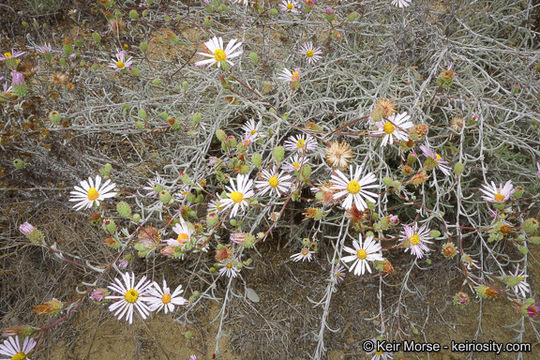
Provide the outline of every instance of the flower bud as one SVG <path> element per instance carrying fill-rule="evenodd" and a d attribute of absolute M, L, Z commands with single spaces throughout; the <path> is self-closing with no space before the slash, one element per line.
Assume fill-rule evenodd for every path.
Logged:
<path fill-rule="evenodd" d="M 254 166 L 260 169 L 261 167 L 262 162 L 262 158 L 260 154 L 259 153 L 255 153 L 251 155 L 251 160 Z"/>
<path fill-rule="evenodd" d="M 26 222 L 24 222 L 24 223 L 20 225 L 19 230 L 23 235 L 27 236 L 31 234 L 34 230 L 34 228 L 30 223 Z"/>
<path fill-rule="evenodd" d="M 447 258 L 452 258 L 457 254 L 457 250 L 454 244 L 452 243 L 447 243 L 443 245 L 442 250 L 442 254 Z"/>
<path fill-rule="evenodd" d="M 13 160 L 13 164 L 16 169 L 23 169 L 26 165 L 24 161 L 22 159 L 18 158 Z"/>
<path fill-rule="evenodd" d="M 283 146 L 275 146 L 273 150 L 273 154 L 274 160 L 278 163 L 282 161 L 284 157 L 285 150 L 284 150 Z"/>
<path fill-rule="evenodd" d="M 47 315 L 52 316 L 57 314 L 61 312 L 63 308 L 63 303 L 56 299 L 53 299 L 49 301 L 39 305 L 35 305 L 33 306 L 33 310 L 36 314 L 41 315 Z"/>
<path fill-rule="evenodd" d="M 257 64 L 258 62 L 258 57 L 256 53 L 255 52 L 251 52 L 249 55 L 250 59 L 254 62 L 253 63 Z"/>
<path fill-rule="evenodd" d="M 130 18 L 135 20 L 138 19 L 139 19 L 139 15 L 137 11 L 135 9 L 131 9 L 133 10 L 130 10 L 129 15 Z"/>
<path fill-rule="evenodd" d="M 455 305 L 467 305 L 470 301 L 469 295 L 463 292 L 459 292 L 453 297 L 453 301 Z"/>
<path fill-rule="evenodd" d="M 90 299 L 95 302 L 98 303 L 100 303 L 104 301 L 105 300 L 105 296 L 109 295 L 109 291 L 107 289 L 103 288 L 96 288 L 91 292 L 90 297 Z"/>
<path fill-rule="evenodd" d="M 358 15 L 358 13 L 356 12 L 351 12 L 348 17 L 347 20 L 349 22 L 353 22 L 357 19 Z"/>
<path fill-rule="evenodd" d="M 227 137 L 225 132 L 221 129 L 217 129 L 215 134 L 219 141 L 223 142 L 225 141 Z"/>
<path fill-rule="evenodd" d="M 116 207 L 117 211 L 120 215 L 121 216 L 126 218 L 130 218 L 131 214 L 132 211 L 130 206 L 127 202 L 123 201 L 122 201 L 118 203 Z"/>
<path fill-rule="evenodd" d="M 454 167 L 454 173 L 459 176 L 460 175 L 462 174 L 464 170 L 464 166 L 461 162 L 457 162 Z"/>
<path fill-rule="evenodd" d="M 55 124 L 59 124 L 61 120 L 61 116 L 59 112 L 57 111 L 51 111 L 48 116 L 49 120 Z"/>
<path fill-rule="evenodd" d="M 107 219 L 104 223 L 105 228 L 110 234 L 114 234 L 116 232 L 117 228 L 115 223 L 114 220 L 110 219 Z"/>
<path fill-rule="evenodd" d="M 172 197 L 168 191 L 166 190 L 162 190 L 159 194 L 160 202 L 161 200 L 164 204 L 168 204 L 171 202 L 172 198 Z"/>
<path fill-rule="evenodd" d="M 537 231 L 539 226 L 538 222 L 539 221 L 534 218 L 527 218 L 522 224 L 522 228 L 525 232 L 526 234 L 530 235 L 536 232 Z"/>
<path fill-rule="evenodd" d="M 479 296 L 483 298 L 496 299 L 498 295 L 498 293 L 496 290 L 492 288 L 487 286 L 482 285 L 480 286 L 475 287 L 475 290 L 478 295 Z"/>

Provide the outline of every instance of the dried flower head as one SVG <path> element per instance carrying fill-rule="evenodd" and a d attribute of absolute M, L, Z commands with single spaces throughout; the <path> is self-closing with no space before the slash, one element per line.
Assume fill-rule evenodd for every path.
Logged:
<path fill-rule="evenodd" d="M 343 170 L 347 168 L 349 164 L 349 160 L 353 155 L 352 151 L 349 144 L 346 142 L 337 143 L 339 142 L 335 141 L 334 140 L 326 150 L 326 160 L 329 165 L 334 168 L 341 170 Z"/>
<path fill-rule="evenodd" d="M 395 113 L 395 103 L 391 99 L 385 98 L 381 98 L 383 99 L 379 99 L 376 105 L 376 109 L 380 109 L 382 111 L 382 115 L 385 119 L 386 118 L 393 116 Z"/>

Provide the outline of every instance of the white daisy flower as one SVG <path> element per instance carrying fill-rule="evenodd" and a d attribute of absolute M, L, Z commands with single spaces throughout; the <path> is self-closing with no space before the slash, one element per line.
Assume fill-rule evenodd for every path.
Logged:
<path fill-rule="evenodd" d="M 9 357 L 7 358 L 2 357 L 2 360 L 32 360 L 27 357 L 36 345 L 36 341 L 30 337 L 25 337 L 23 343 L 21 348 L 21 345 L 18 336 L 9 336 L 0 346 L 0 355 L 7 356 Z"/>
<path fill-rule="evenodd" d="M 448 162 L 443 159 L 439 154 L 434 151 L 428 146 L 424 145 L 420 145 L 420 148 L 425 156 L 434 160 L 437 165 L 437 168 L 443 172 L 446 176 L 450 175 L 449 167 L 447 166 Z"/>
<path fill-rule="evenodd" d="M 274 195 L 279 196 L 286 193 L 290 190 L 292 184 L 290 175 L 283 174 L 283 171 L 278 174 L 276 167 L 272 172 L 265 170 L 262 171 L 262 177 L 264 180 L 260 181 L 256 181 L 256 187 L 258 191 L 258 195 L 262 196 L 269 192 L 270 192 L 270 195 Z"/>
<path fill-rule="evenodd" d="M 416 223 L 412 226 L 404 225 L 403 230 L 401 234 L 403 243 L 406 247 L 405 251 L 411 250 L 411 254 L 415 255 L 418 259 L 423 258 L 425 252 L 430 252 L 431 250 L 425 245 L 433 242 L 428 240 L 433 238 L 430 235 L 430 230 L 426 228 L 426 225 L 422 225 L 419 229 Z"/>
<path fill-rule="evenodd" d="M 253 184 L 253 180 L 249 179 L 248 175 L 237 174 L 236 183 L 231 178 L 231 187 L 226 187 L 227 193 L 228 198 L 220 200 L 220 205 L 222 205 L 224 210 L 232 206 L 232 210 L 230 214 L 231 217 L 235 217 L 238 211 L 240 210 L 244 211 L 248 204 L 247 199 L 254 196 L 254 191 L 252 190 Z"/>
<path fill-rule="evenodd" d="M 84 180 L 80 182 L 80 186 L 74 186 L 75 191 L 70 192 L 71 198 L 68 200 L 72 202 L 77 202 L 77 204 L 73 206 L 76 210 L 87 209 L 93 206 L 99 206 L 101 201 L 105 199 L 114 197 L 117 193 L 115 190 L 115 184 L 109 179 L 102 184 L 102 180 L 101 176 L 97 175 L 95 181 L 89 177 L 88 181 Z"/>
<path fill-rule="evenodd" d="M 297 262 L 301 260 L 303 263 L 305 260 L 310 261 L 312 260 L 312 256 L 314 253 L 314 251 L 312 251 L 307 248 L 302 248 L 300 252 L 292 255 L 290 257 L 293 261 Z"/>
<path fill-rule="evenodd" d="M 485 195 L 481 198 L 484 200 L 493 203 L 502 203 L 509 199 L 512 194 L 513 194 L 515 190 L 513 186 L 511 181 L 509 180 L 504 185 L 500 184 L 498 188 L 492 180 L 491 185 L 487 184 L 482 185 L 485 188 L 480 188 L 480 191 Z"/>
<path fill-rule="evenodd" d="M 217 199 L 211 200 L 208 206 L 207 210 L 208 214 L 217 214 L 221 212 L 224 208 L 223 199 L 219 198 Z"/>
<path fill-rule="evenodd" d="M 364 244 L 362 241 L 362 236 L 359 234 L 359 240 L 352 243 L 354 248 L 344 246 L 344 250 L 352 255 L 342 257 L 341 261 L 346 263 L 353 262 L 352 266 L 349 268 L 349 272 L 353 271 L 355 275 L 359 276 L 364 274 L 366 270 L 371 274 L 371 269 L 367 261 L 384 261 L 381 252 L 381 245 L 373 239 L 373 235 L 366 238 Z"/>
<path fill-rule="evenodd" d="M 292 0 L 283 0 L 279 7 L 282 11 L 290 13 L 297 13 L 299 12 L 297 8 L 298 5 L 296 1 Z"/>
<path fill-rule="evenodd" d="M 131 57 L 127 57 L 127 53 L 123 50 L 122 50 L 115 55 L 115 59 L 112 59 L 109 64 L 109 67 L 115 70 L 116 71 L 120 71 L 127 68 L 128 70 L 132 65 L 133 62 Z"/>
<path fill-rule="evenodd" d="M 175 192 L 173 195 L 174 200 L 179 202 L 183 202 L 187 197 L 190 193 L 190 189 L 191 190 L 189 186 L 182 186 L 179 191 Z"/>
<path fill-rule="evenodd" d="M 149 307 L 151 311 L 159 311 L 163 310 L 164 313 L 173 312 L 176 304 L 178 306 L 185 305 L 188 301 L 180 295 L 183 293 L 182 285 L 180 285 L 176 288 L 172 294 L 169 288 L 168 288 L 165 280 L 163 280 L 163 287 L 161 288 L 157 282 L 153 282 L 153 287 L 149 291 L 149 297 L 148 301 Z"/>
<path fill-rule="evenodd" d="M 314 47 L 312 42 L 307 42 L 300 47 L 299 51 L 300 55 L 301 55 L 305 56 L 308 62 L 308 63 L 312 64 L 316 62 L 320 59 L 321 59 L 322 52 L 319 47 Z"/>
<path fill-rule="evenodd" d="M 389 360 L 393 359 L 393 354 L 389 352 L 385 352 L 381 350 L 377 350 L 377 343 L 380 341 L 374 337 L 372 340 L 371 338 L 372 343 L 375 344 L 375 348 L 371 351 L 366 353 L 369 355 L 373 355 L 371 359 L 372 360 Z"/>
<path fill-rule="evenodd" d="M 254 141 L 258 140 L 261 136 L 260 135 L 260 129 L 262 125 L 262 122 L 260 121 L 256 123 L 253 119 L 251 119 L 240 128 L 244 131 L 245 135 L 249 136 L 250 141 Z"/>
<path fill-rule="evenodd" d="M 410 6 L 412 0 L 392 0 L 392 5 L 397 6 L 397 7 L 402 8 Z"/>
<path fill-rule="evenodd" d="M 382 120 L 376 123 L 378 130 L 373 131 L 372 133 L 378 135 L 384 135 L 381 146 L 386 146 L 388 143 L 393 144 L 394 138 L 398 141 L 402 140 L 404 141 L 408 140 L 408 135 L 407 130 L 415 125 L 409 121 L 410 117 L 405 111 L 404 113 L 393 115 L 388 118 L 388 120 Z"/>
<path fill-rule="evenodd" d="M 181 216 L 180 218 L 180 223 L 175 225 L 172 230 L 178 235 L 176 239 L 172 238 L 164 241 L 168 244 L 166 245 L 175 246 L 184 246 L 191 240 L 191 236 L 195 230 L 190 229 L 187 224 Z"/>
<path fill-rule="evenodd" d="M 242 53 L 242 49 L 239 49 L 242 44 L 241 42 L 236 42 L 239 40 L 232 38 L 225 49 L 223 47 L 223 39 L 220 37 L 214 37 L 206 42 L 204 44 L 210 53 L 204 52 L 198 52 L 198 54 L 210 58 L 208 59 L 199 61 L 194 65 L 198 66 L 209 65 L 206 67 L 209 67 L 216 63 L 219 68 L 225 60 L 229 65 L 234 65 L 234 63 L 228 60 L 240 56 Z"/>
<path fill-rule="evenodd" d="M 336 283 L 336 284 L 344 280 L 346 274 L 344 266 L 340 264 L 337 264 L 334 269 L 334 283 Z"/>
<path fill-rule="evenodd" d="M 120 321 L 125 316 L 126 320 L 132 325 L 134 309 L 135 307 L 143 319 L 146 319 L 150 312 L 148 305 L 146 304 L 148 292 L 152 286 L 152 282 L 146 279 L 144 275 L 135 286 L 135 276 L 132 272 L 131 274 L 127 273 L 121 274 L 124 284 L 117 278 L 115 278 L 114 282 L 108 286 L 109 289 L 122 295 L 116 295 L 106 296 L 106 299 L 116 300 L 109 307 L 109 311 L 114 312 L 114 314 Z"/>
<path fill-rule="evenodd" d="M 294 84 L 298 84 L 300 80 L 300 75 L 301 73 L 299 68 L 297 68 L 292 72 L 286 68 L 284 68 L 278 77 L 278 79 L 291 84 L 292 87 Z"/>
<path fill-rule="evenodd" d="M 300 153 L 310 151 L 316 149 L 317 145 L 316 139 L 309 135 L 303 134 L 301 135 L 291 136 L 286 140 L 284 144 L 284 148 L 291 151 L 296 151 Z"/>
<path fill-rule="evenodd" d="M 517 297 L 520 293 L 521 297 L 521 298 L 526 299 L 528 294 L 530 293 L 530 286 L 527 282 L 527 277 L 529 276 L 525 274 L 525 271 L 519 272 L 519 265 L 516 269 L 516 270 L 512 276 L 515 277 L 519 278 L 520 282 L 516 285 L 512 287 L 513 290 Z"/>
<path fill-rule="evenodd" d="M 301 167 L 306 164 L 308 163 L 307 159 L 305 156 L 301 156 L 297 154 L 294 154 L 293 156 L 289 158 L 287 162 L 282 166 L 284 170 L 289 172 L 300 171 Z"/>
<path fill-rule="evenodd" d="M 149 179 L 146 184 L 148 185 L 142 188 L 148 192 L 144 195 L 147 197 L 157 198 L 159 196 L 159 192 L 165 188 L 165 181 L 158 175 L 152 179 Z"/>
<path fill-rule="evenodd" d="M 235 278 L 239 273 L 240 271 L 235 264 L 236 260 L 232 258 L 231 258 L 220 261 L 218 265 L 220 267 L 219 272 L 219 276 L 221 276 L 225 275 L 230 278 L 231 277 Z"/>
<path fill-rule="evenodd" d="M 361 178 L 363 170 L 363 166 L 357 166 L 353 175 L 353 166 L 350 164 L 349 169 L 351 181 L 339 169 L 331 176 L 332 190 L 339 191 L 334 196 L 335 200 L 345 197 L 342 206 L 346 211 L 352 208 L 354 204 L 358 210 L 363 211 L 368 207 L 366 201 L 369 201 L 375 203 L 378 196 L 378 194 L 365 190 L 368 189 L 377 188 L 380 186 L 376 184 L 368 185 L 371 183 L 375 182 L 377 177 L 372 173 L 368 173 Z"/>

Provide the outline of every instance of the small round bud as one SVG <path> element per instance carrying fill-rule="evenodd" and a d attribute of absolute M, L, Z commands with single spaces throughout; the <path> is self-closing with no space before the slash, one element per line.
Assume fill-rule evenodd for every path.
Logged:
<path fill-rule="evenodd" d="M 278 14 L 278 10 L 274 8 L 271 8 L 269 12 L 270 15 L 274 16 Z"/>
<path fill-rule="evenodd" d="M 18 158 L 13 160 L 13 164 L 16 169 L 23 169 L 26 165 L 24 161 L 22 159 Z"/>
<path fill-rule="evenodd" d="M 161 200 L 164 204 L 168 204 L 172 200 L 172 196 L 170 194 L 167 190 L 162 190 L 159 194 L 160 202 Z"/>
<path fill-rule="evenodd" d="M 110 234 L 114 234 L 116 232 L 117 228 L 116 224 L 115 224 L 114 220 L 110 219 L 107 219 L 104 223 L 105 228 Z"/>
<path fill-rule="evenodd" d="M 454 167 L 454 172 L 457 176 L 458 175 L 462 174 L 464 170 L 464 166 L 461 162 L 457 162 Z"/>
<path fill-rule="evenodd" d="M 260 154 L 259 153 L 255 153 L 251 155 L 251 160 L 253 164 L 253 165 L 260 169 L 261 167 L 262 162 L 262 158 Z"/>
<path fill-rule="evenodd" d="M 347 20 L 349 22 L 353 22 L 357 19 L 358 15 L 358 13 L 356 12 L 351 12 L 348 17 Z"/>
<path fill-rule="evenodd" d="M 217 138 L 222 142 L 225 142 L 227 138 L 226 133 L 221 129 L 217 129 L 215 133 Z"/>
<path fill-rule="evenodd" d="M 457 305 L 464 306 L 462 305 L 467 305 L 470 301 L 469 295 L 463 292 L 458 292 L 458 293 L 454 295 L 453 300 L 454 304 Z"/>
<path fill-rule="evenodd" d="M 452 243 L 447 243 L 443 245 L 442 250 L 442 254 L 447 258 L 452 258 L 457 254 L 457 250 L 454 244 Z"/>
<path fill-rule="evenodd" d="M 253 63 L 257 64 L 258 62 L 258 57 L 256 53 L 255 52 L 251 52 L 249 55 L 250 59 L 254 62 Z"/>
<path fill-rule="evenodd" d="M 278 163 L 282 161 L 283 160 L 285 151 L 283 147 L 281 146 L 275 146 L 273 150 L 273 156 L 274 160 Z"/>
<path fill-rule="evenodd" d="M 139 45 L 140 50 L 144 53 L 146 53 L 148 49 L 148 43 L 146 42 L 141 42 Z"/>
<path fill-rule="evenodd" d="M 57 111 L 51 111 L 48 116 L 49 120 L 55 124 L 59 124 L 61 120 L 61 116 L 59 112 Z"/>
<path fill-rule="evenodd" d="M 121 216 L 126 218 L 130 218 L 131 214 L 132 211 L 130 206 L 127 202 L 123 201 L 122 201 L 118 203 L 116 207 L 117 211 L 120 215 Z"/>
<path fill-rule="evenodd" d="M 132 220 L 136 223 L 138 223 L 139 222 L 141 218 L 140 214 L 136 213 L 134 214 L 133 215 Z"/>
<path fill-rule="evenodd" d="M 537 220 L 534 218 L 527 218 L 522 224 L 522 228 L 525 232 L 526 234 L 530 235 L 534 233 L 538 230 L 539 225 L 538 220 Z"/>

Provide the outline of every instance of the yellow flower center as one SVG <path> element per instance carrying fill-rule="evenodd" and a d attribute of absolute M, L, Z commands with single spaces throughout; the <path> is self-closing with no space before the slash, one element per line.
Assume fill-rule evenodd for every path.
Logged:
<path fill-rule="evenodd" d="M 214 55 L 217 62 L 224 61 L 226 60 L 226 53 L 221 49 L 217 49 L 214 51 Z"/>
<path fill-rule="evenodd" d="M 227 263 L 226 266 L 228 268 L 232 268 L 232 264 L 231 263 Z"/>
<path fill-rule="evenodd" d="M 163 304 L 167 304 L 171 302 L 171 295 L 169 294 L 163 294 L 161 299 Z"/>
<path fill-rule="evenodd" d="M 409 238 L 409 240 L 412 246 L 413 245 L 417 245 L 420 241 L 419 235 L 415 234 Z"/>
<path fill-rule="evenodd" d="M 299 71 L 294 71 L 293 73 L 292 71 L 291 81 L 299 81 L 299 75 L 300 77 Z"/>
<path fill-rule="evenodd" d="M 186 233 L 182 233 L 178 235 L 177 239 L 178 243 L 183 244 L 185 244 L 189 238 L 189 235 Z"/>
<path fill-rule="evenodd" d="M 389 122 L 386 122 L 384 125 L 383 129 L 386 134 L 392 134 L 394 132 L 395 128 L 393 124 Z"/>
<path fill-rule="evenodd" d="M 124 62 L 120 61 L 118 61 L 117 60 L 116 65 L 119 69 L 123 69 L 125 66 Z"/>
<path fill-rule="evenodd" d="M 296 160 L 293 164 L 294 167 L 298 169 L 300 166 L 300 165 Z"/>
<path fill-rule="evenodd" d="M 137 300 L 139 296 L 139 295 L 138 291 L 134 289 L 130 289 L 129 292 L 128 290 L 124 296 L 125 300 L 129 303 L 135 303 Z"/>
<path fill-rule="evenodd" d="M 255 130 L 254 128 L 251 132 L 252 135 L 255 135 L 257 132 L 256 128 Z"/>
<path fill-rule="evenodd" d="M 313 57 L 314 53 L 314 52 L 313 50 L 309 50 L 306 52 L 306 56 L 310 58 Z"/>
<path fill-rule="evenodd" d="M 339 271 L 336 272 L 336 277 L 340 277 L 341 276 L 341 272 Z"/>
<path fill-rule="evenodd" d="M 9 59 L 12 58 L 12 54 L 10 52 L 6 52 L 5 54 L 4 52 L 4 56 Z"/>
<path fill-rule="evenodd" d="M 435 158 L 437 161 L 442 159 L 442 158 L 437 152 L 435 155 Z"/>
<path fill-rule="evenodd" d="M 361 186 L 360 185 L 356 180 L 351 180 L 353 181 L 350 181 L 347 187 L 348 192 L 352 194 L 356 194 L 361 190 Z"/>
<path fill-rule="evenodd" d="M 273 188 L 275 188 L 279 185 L 279 181 L 277 177 L 276 176 L 272 176 L 268 181 L 270 186 Z"/>
<path fill-rule="evenodd" d="M 98 191 L 94 188 L 90 188 L 88 191 L 88 198 L 91 202 L 92 201 L 96 200 L 99 196 L 99 195 Z"/>
<path fill-rule="evenodd" d="M 366 251 L 363 249 L 361 249 L 357 251 L 357 258 L 362 260 L 366 259 L 367 255 Z"/>
<path fill-rule="evenodd" d="M 286 7 L 287 7 L 288 10 L 292 10 L 293 6 L 293 4 L 292 3 L 288 3 Z"/>
<path fill-rule="evenodd" d="M 383 351 L 381 350 L 377 350 L 375 353 L 380 356 L 381 355 L 383 354 Z"/>
<path fill-rule="evenodd" d="M 495 200 L 498 201 L 503 201 L 505 197 L 499 192 L 497 192 L 494 197 Z"/>
<path fill-rule="evenodd" d="M 308 250 L 304 248 L 304 249 L 301 250 L 301 254 L 304 256 L 306 256 L 308 254 Z"/>
<path fill-rule="evenodd" d="M 300 148 L 304 148 L 305 144 L 305 140 L 301 139 L 300 138 L 297 142 L 297 147 Z"/>
<path fill-rule="evenodd" d="M 235 203 L 239 203 L 242 202 L 244 195 L 240 192 L 231 192 L 230 197 Z"/>
<path fill-rule="evenodd" d="M 26 354 L 23 352 L 18 352 L 18 353 L 14 355 L 11 359 L 12 360 L 23 360 L 27 359 Z"/>
<path fill-rule="evenodd" d="M 521 276 L 518 278 L 522 281 L 524 281 L 524 277 L 522 276 Z"/>

